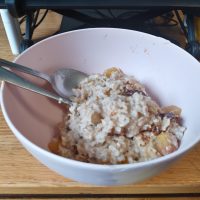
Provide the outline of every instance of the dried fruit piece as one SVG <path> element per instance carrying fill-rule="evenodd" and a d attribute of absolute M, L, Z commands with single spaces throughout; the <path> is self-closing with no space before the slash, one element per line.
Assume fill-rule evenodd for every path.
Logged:
<path fill-rule="evenodd" d="M 103 72 L 105 73 L 103 73 L 106 77 L 110 78 L 112 74 L 112 73 L 116 72 L 120 72 L 121 70 L 115 67 L 111 67 L 113 68 L 110 68 Z"/>
<path fill-rule="evenodd" d="M 166 132 L 161 132 L 156 138 L 154 141 L 154 144 L 157 151 L 162 155 L 166 155 L 175 151 L 178 147 L 178 142 L 176 138 L 173 134 Z"/>
<path fill-rule="evenodd" d="M 91 122 L 96 125 L 100 123 L 102 118 L 102 115 L 100 113 L 96 112 L 94 112 L 91 117 Z"/>

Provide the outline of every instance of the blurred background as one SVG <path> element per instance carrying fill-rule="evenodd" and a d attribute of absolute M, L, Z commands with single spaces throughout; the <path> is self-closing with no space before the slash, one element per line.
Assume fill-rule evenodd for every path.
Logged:
<path fill-rule="evenodd" d="M 165 38 L 185 49 L 196 58 L 200 60 L 200 46 L 199 42 L 200 38 L 200 20 L 199 16 L 200 6 L 200 1 L 169 1 L 161 1 L 157 0 L 151 1 L 141 1 L 139 2 L 134 0 L 130 1 L 108 1 L 104 2 L 98 1 L 66 1 L 60 0 L 56 1 L 50 0 L 52 1 L 25 0 L 21 1 L 17 0 L 0 0 L 0 10 L 2 18 L 0 22 L 0 38 L 2 46 L 0 48 L 5 51 L 4 46 L 6 46 L 5 41 L 7 37 L 12 55 L 17 55 L 35 43 L 43 39 L 56 34 L 68 31 L 86 28 L 97 27 L 110 27 L 123 28 L 141 31 Z"/>

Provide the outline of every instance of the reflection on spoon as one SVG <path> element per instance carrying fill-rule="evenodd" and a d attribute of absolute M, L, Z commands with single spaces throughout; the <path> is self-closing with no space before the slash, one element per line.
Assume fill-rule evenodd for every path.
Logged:
<path fill-rule="evenodd" d="M 44 73 L 38 71 L 24 66 L 19 64 L 15 63 L 2 59 L 0 59 L 0 66 L 4 66 L 7 67 L 12 68 L 21 72 L 29 74 L 43 79 L 49 82 L 53 88 L 60 96 L 65 98 L 69 97 L 73 95 L 72 89 L 76 87 L 80 82 L 88 76 L 88 75 L 84 73 L 74 69 L 65 68 L 61 69 L 59 69 L 52 74 L 53 75 L 48 75 Z"/>
<path fill-rule="evenodd" d="M 4 67 L 0 67 L 0 80 L 5 81 L 12 84 L 23 88 L 31 91 L 42 95 L 53 99 L 57 101 L 59 102 L 57 103 L 63 103 L 71 105 L 72 103 L 70 99 L 61 97 L 40 87 L 27 80 L 12 72 L 8 70 L 3 68 Z"/>

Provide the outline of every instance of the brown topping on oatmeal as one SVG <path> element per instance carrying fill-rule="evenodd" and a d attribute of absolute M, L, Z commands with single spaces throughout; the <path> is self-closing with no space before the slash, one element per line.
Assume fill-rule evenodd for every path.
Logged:
<path fill-rule="evenodd" d="M 172 122 L 180 123 L 180 117 L 175 115 L 174 113 L 170 112 L 168 113 L 161 113 L 160 116 L 163 120 L 165 117 L 169 119 L 170 119 L 171 123 Z"/>
<path fill-rule="evenodd" d="M 165 117 L 169 118 L 171 122 L 172 123 L 176 123 L 180 124 L 181 122 L 181 117 L 180 119 L 181 111 L 182 111 L 179 107 L 172 105 L 171 106 L 163 107 L 161 110 L 161 111 L 160 115 L 162 119 Z"/>
<path fill-rule="evenodd" d="M 145 145 L 149 142 L 150 138 L 147 134 L 146 135 L 144 131 L 142 134 L 141 132 L 141 137 L 143 141 L 145 144 Z"/>
<path fill-rule="evenodd" d="M 108 136 L 114 136 L 115 134 L 115 128 L 113 127 L 110 132 L 109 134 L 108 132 Z"/>
<path fill-rule="evenodd" d="M 88 97 L 88 93 L 86 91 L 83 95 L 83 99 L 86 100 Z"/>
<path fill-rule="evenodd" d="M 91 122 L 96 125 L 100 123 L 102 118 L 102 115 L 100 113 L 96 112 L 94 112 L 91 117 Z"/>
<path fill-rule="evenodd" d="M 161 131 L 161 127 L 157 126 L 159 125 L 153 124 L 151 125 L 147 128 L 144 130 L 141 131 L 144 132 L 151 132 L 155 135 L 159 135 Z"/>
<path fill-rule="evenodd" d="M 160 113 L 160 109 L 158 105 L 154 102 L 151 102 L 148 107 L 148 110 L 150 114 L 154 114 L 156 117 L 158 113 L 159 115 Z"/>
<path fill-rule="evenodd" d="M 122 136 L 125 136 L 127 132 L 127 128 L 126 127 L 122 127 L 121 130 L 120 134 L 118 135 Z"/>
<path fill-rule="evenodd" d="M 110 78 L 111 77 L 112 73 L 116 72 L 120 72 L 121 70 L 117 68 L 113 67 L 108 69 L 103 73 L 106 77 Z"/>
<path fill-rule="evenodd" d="M 159 135 L 160 134 L 160 130 L 161 128 L 157 126 L 154 124 L 153 123 L 151 132 L 155 135 Z"/>
<path fill-rule="evenodd" d="M 181 109 L 179 107 L 172 105 L 170 106 L 164 107 L 161 109 L 161 113 L 163 114 L 167 113 L 171 113 L 175 115 L 176 116 L 180 116 L 181 112 Z"/>
<path fill-rule="evenodd" d="M 104 93 L 106 96 L 110 96 L 110 89 L 108 89 L 104 91 Z"/>
<path fill-rule="evenodd" d="M 136 94 L 136 92 L 141 94 L 145 96 L 147 96 L 147 95 L 144 88 L 140 83 L 135 80 L 128 80 L 125 84 L 125 88 L 124 86 L 123 91 L 122 93 L 126 96 L 132 96 L 135 92 Z"/>
<path fill-rule="evenodd" d="M 71 149 L 72 151 L 75 155 L 78 154 L 78 150 L 76 145 L 72 145 Z"/>
<path fill-rule="evenodd" d="M 172 134 L 167 132 L 163 132 L 159 134 L 156 138 L 154 142 L 155 147 L 158 152 L 162 155 L 166 155 L 175 151 L 178 147 L 178 143 L 176 137 Z"/>
<path fill-rule="evenodd" d="M 113 135 L 118 136 L 125 136 L 126 138 L 127 128 L 126 127 L 122 127 L 120 132 L 118 133 L 116 132 L 114 127 L 113 127 L 108 135 L 111 136 L 115 136 Z"/>
<path fill-rule="evenodd" d="M 133 90 L 127 89 L 125 86 L 122 92 L 122 95 L 127 96 L 131 96 L 135 93 L 137 93 L 141 94 L 145 96 L 148 96 L 142 91 L 134 89 Z"/>
<path fill-rule="evenodd" d="M 176 117 L 174 113 L 170 112 L 166 113 L 164 113 L 163 116 L 163 118 L 166 117 L 170 119 L 172 119 Z"/>
<path fill-rule="evenodd" d="M 59 153 L 59 149 L 60 139 L 58 138 L 53 138 L 49 144 L 48 145 L 49 150 L 54 153 L 57 154 Z"/>
<path fill-rule="evenodd" d="M 117 164 L 141 162 L 153 159 L 170 153 L 174 151 L 178 148 L 185 130 L 178 122 L 180 119 L 180 108 L 173 106 L 162 108 L 146 93 L 145 87 L 132 76 L 126 75 L 120 69 L 114 68 L 106 70 L 104 74 L 94 74 L 87 77 L 84 81 L 80 82 L 79 86 L 73 90 L 74 94 L 72 101 L 74 102 L 69 109 L 67 109 L 68 116 L 66 116 L 60 131 L 60 138 L 49 145 L 49 148 L 54 152 L 68 158 L 86 162 L 105 164 Z"/>

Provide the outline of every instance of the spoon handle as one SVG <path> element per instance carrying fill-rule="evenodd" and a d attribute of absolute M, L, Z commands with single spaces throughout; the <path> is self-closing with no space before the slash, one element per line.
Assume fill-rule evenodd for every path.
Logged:
<path fill-rule="evenodd" d="M 71 101 L 68 99 L 64 99 L 44 89 L 39 87 L 27 80 L 10 71 L 5 69 L 6 68 L 0 67 L 0 80 L 2 80 L 10 83 L 23 88 L 31 91 L 42 95 L 53 99 L 59 102 L 60 103 L 65 103 L 71 105 Z"/>
<path fill-rule="evenodd" d="M 9 68 L 12 68 L 21 72 L 29 74 L 43 79 L 49 82 L 50 83 L 51 83 L 51 79 L 49 75 L 48 77 L 48 75 L 38 71 L 24 66 L 19 64 L 8 61 L 0 58 L 0 67 L 1 65 Z"/>

